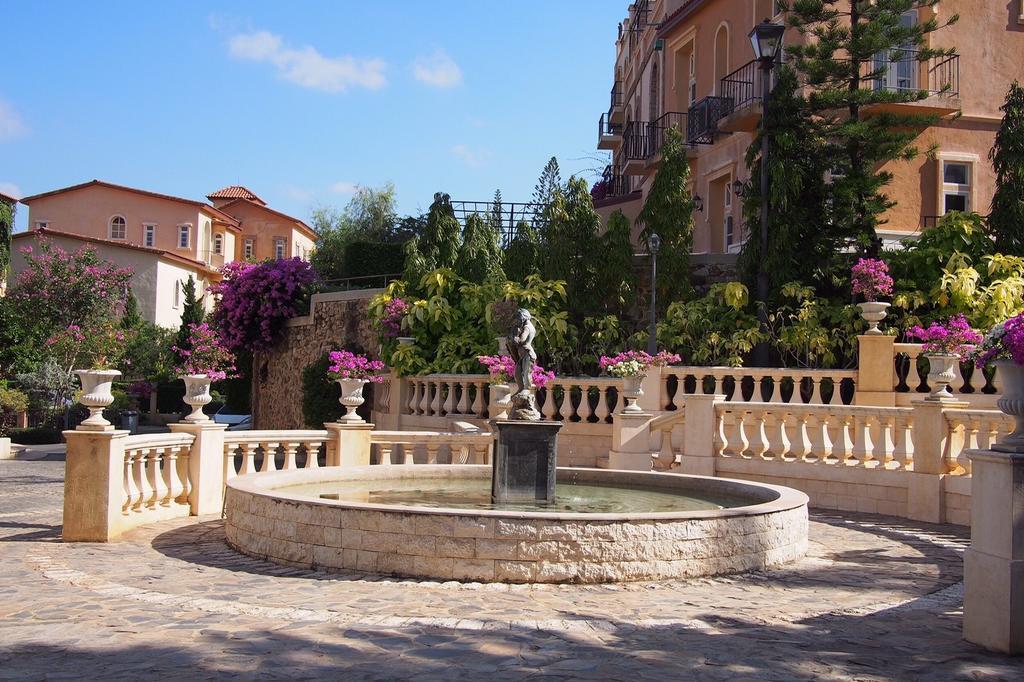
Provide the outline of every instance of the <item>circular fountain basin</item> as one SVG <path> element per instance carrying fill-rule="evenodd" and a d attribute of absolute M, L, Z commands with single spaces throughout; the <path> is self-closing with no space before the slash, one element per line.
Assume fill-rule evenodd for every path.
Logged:
<path fill-rule="evenodd" d="M 229 545 L 246 554 L 291 566 L 338 571 L 354 571 L 439 580 L 590 583 L 687 578 L 763 569 L 793 561 L 805 553 L 807 542 L 807 495 L 789 488 L 745 481 L 654 472 L 559 468 L 555 503 L 547 506 L 520 505 L 495 507 L 489 502 L 490 465 L 376 466 L 306 469 L 246 475 L 229 480 L 227 487 L 226 532 Z"/>

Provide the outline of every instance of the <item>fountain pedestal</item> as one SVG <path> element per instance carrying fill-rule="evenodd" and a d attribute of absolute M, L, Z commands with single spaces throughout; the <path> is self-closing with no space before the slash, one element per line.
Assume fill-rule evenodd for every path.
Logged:
<path fill-rule="evenodd" d="M 492 420 L 491 425 L 497 435 L 492 464 L 492 501 L 496 503 L 515 502 L 552 502 L 554 497 L 557 447 L 557 434 L 563 424 L 555 421 Z"/>

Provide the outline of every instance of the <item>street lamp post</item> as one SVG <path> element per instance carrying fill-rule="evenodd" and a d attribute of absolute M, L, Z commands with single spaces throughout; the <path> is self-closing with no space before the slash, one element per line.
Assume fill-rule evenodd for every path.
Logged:
<path fill-rule="evenodd" d="M 753 28 L 749 35 L 753 49 L 761 70 L 762 90 L 760 190 L 761 195 L 760 236 L 760 253 L 757 284 L 758 317 L 762 331 L 766 331 L 768 322 L 767 303 L 769 295 L 769 281 L 767 269 L 768 238 L 769 230 L 769 176 L 768 172 L 769 146 L 769 137 L 767 133 L 769 101 L 772 87 L 771 76 L 781 50 L 785 26 L 765 20 Z M 755 363 L 764 367 L 768 362 L 768 346 L 763 341 L 755 350 Z"/>
<path fill-rule="evenodd" d="M 657 353 L 656 322 L 656 287 L 657 265 L 657 256 L 661 243 L 660 235 L 652 233 L 649 239 L 649 247 L 651 258 L 651 294 L 648 347 L 648 353 L 653 356 Z"/>

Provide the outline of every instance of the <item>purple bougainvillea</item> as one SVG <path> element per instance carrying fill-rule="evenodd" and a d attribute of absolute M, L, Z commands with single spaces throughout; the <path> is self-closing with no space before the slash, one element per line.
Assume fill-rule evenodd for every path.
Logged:
<path fill-rule="evenodd" d="M 855 294 L 861 294 L 866 302 L 874 302 L 881 296 L 888 296 L 892 294 L 893 288 L 893 279 L 889 274 L 888 265 L 881 259 L 868 259 L 860 258 L 851 270 L 852 278 L 852 289 Z"/>
<path fill-rule="evenodd" d="M 926 328 L 915 326 L 907 330 L 907 335 L 923 341 L 923 350 L 927 353 L 962 355 L 983 340 L 983 336 L 972 328 L 963 314 L 959 314 L 949 318 L 946 322 L 933 322 Z"/>

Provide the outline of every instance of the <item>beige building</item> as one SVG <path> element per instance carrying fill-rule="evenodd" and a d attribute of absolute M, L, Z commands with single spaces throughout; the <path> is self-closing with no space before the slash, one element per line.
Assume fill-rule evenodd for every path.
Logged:
<path fill-rule="evenodd" d="M 630 5 L 628 17 L 620 24 L 610 109 L 600 118 L 598 148 L 611 151 L 612 162 L 605 171 L 605 195 L 594 202 L 605 219 L 618 208 L 632 219 L 640 212 L 656 171 L 664 128 L 677 124 L 690 145 L 692 191 L 704 208 L 695 216 L 694 253 L 737 253 L 748 233 L 732 183 L 748 180 L 744 157 L 759 124 L 761 82 L 748 34 L 755 24 L 767 17 L 782 22 L 775 0 L 639 0 Z M 891 105 L 899 109 L 934 112 L 943 117 L 942 123 L 924 130 L 916 143 L 919 148 L 935 147 L 936 155 L 887 164 L 895 179 L 884 191 L 899 203 L 887 213 L 880 234 L 887 242 L 914 235 L 949 210 L 973 210 L 987 214 L 994 189 L 994 173 L 987 158 L 1001 119 L 999 108 L 1012 80 L 1024 77 L 1024 0 L 944 0 L 932 9 L 909 12 L 904 22 L 922 22 L 934 15 L 940 23 L 959 13 L 960 22 L 928 35 L 930 47 L 956 49 L 956 55 L 923 62 L 905 58 L 891 64 L 886 81 L 872 86 L 893 90 L 926 90 L 930 97 L 918 103 Z M 801 39 L 795 30 L 787 29 L 786 43 Z"/>
<path fill-rule="evenodd" d="M 230 186 L 206 196 L 216 208 L 230 215 L 238 221 L 241 231 L 241 236 L 236 258 L 250 260 L 278 259 L 297 257 L 307 261 L 315 245 L 316 235 L 312 228 L 302 221 L 268 207 L 264 201 L 245 187 L 239 186 Z"/>

